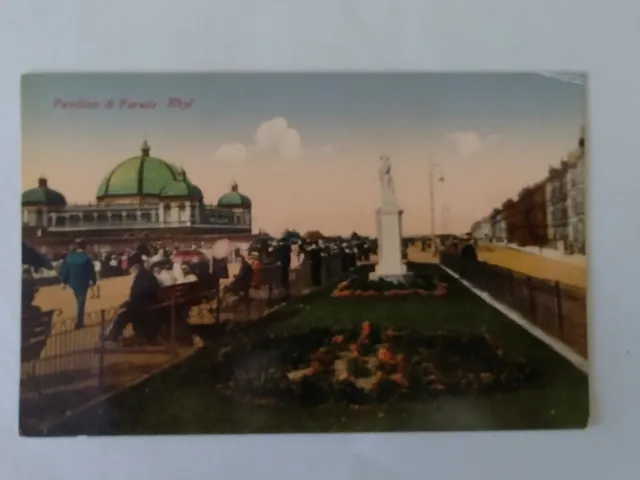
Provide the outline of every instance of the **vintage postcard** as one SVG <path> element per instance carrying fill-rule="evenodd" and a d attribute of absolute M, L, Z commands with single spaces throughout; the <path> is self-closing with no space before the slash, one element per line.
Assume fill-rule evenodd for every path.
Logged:
<path fill-rule="evenodd" d="M 20 430 L 26 436 L 66 435 L 292 433 L 584 428 L 588 422 L 586 223 L 586 78 L 578 73 L 523 73 L 317 74 L 28 74 L 22 78 L 22 276 Z"/>

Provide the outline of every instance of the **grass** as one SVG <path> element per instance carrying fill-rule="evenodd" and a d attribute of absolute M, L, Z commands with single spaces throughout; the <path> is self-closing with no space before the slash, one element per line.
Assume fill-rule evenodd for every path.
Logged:
<path fill-rule="evenodd" d="M 421 402 L 402 402 L 356 408 L 332 403 L 318 408 L 303 407 L 243 406 L 220 397 L 206 375 L 216 355 L 213 349 L 205 348 L 190 360 L 106 405 L 102 413 L 95 412 L 91 429 L 97 433 L 125 434 L 333 432 L 514 429 L 575 428 L 584 427 L 588 420 L 588 379 L 584 374 L 537 339 L 477 297 L 454 279 L 440 274 L 450 287 L 447 297 L 359 298 L 332 298 L 321 296 L 301 304 L 282 320 L 270 324 L 259 334 L 273 334 L 303 332 L 311 327 L 325 327 L 338 329 L 358 325 L 364 320 L 385 325 L 412 328 L 425 332 L 449 330 L 473 330 L 485 333 L 504 348 L 506 355 L 522 356 L 540 373 L 534 383 L 514 392 L 464 396 L 444 395 Z M 439 267 L 422 266 L 414 268 L 426 269 Z"/>

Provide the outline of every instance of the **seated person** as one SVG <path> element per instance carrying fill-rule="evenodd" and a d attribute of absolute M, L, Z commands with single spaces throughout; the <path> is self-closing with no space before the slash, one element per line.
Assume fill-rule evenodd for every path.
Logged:
<path fill-rule="evenodd" d="M 130 290 L 129 298 L 121 305 L 121 311 L 117 314 L 105 333 L 105 340 L 114 342 L 120 339 L 124 330 L 129 323 L 133 323 L 135 330 L 136 315 L 152 306 L 157 302 L 160 283 L 154 274 L 144 267 L 142 256 L 138 251 L 129 257 L 127 263 L 131 273 L 134 277 Z"/>
<path fill-rule="evenodd" d="M 173 261 L 172 271 L 177 283 L 179 284 L 193 282 L 199 280 L 193 273 L 190 266 L 186 263 L 179 260 Z"/>
<path fill-rule="evenodd" d="M 239 259 L 240 265 L 238 273 L 229 284 L 225 287 L 224 292 L 237 295 L 248 292 L 250 288 L 255 288 L 256 286 L 260 286 L 260 275 L 261 265 L 259 261 L 259 254 L 256 252 L 252 252 L 249 256 L 251 262 L 247 260 L 240 250 L 238 248 L 234 253 L 235 258 Z"/>
<path fill-rule="evenodd" d="M 226 258 L 219 259 L 214 257 L 212 260 L 212 272 L 215 278 L 220 279 L 229 279 L 229 272 L 227 260 Z"/>
<path fill-rule="evenodd" d="M 183 283 L 185 280 L 185 272 L 186 268 L 184 267 L 183 266 L 182 262 L 178 260 L 177 260 L 173 262 L 172 269 L 173 274 L 175 279 L 176 279 L 176 283 Z"/>
<path fill-rule="evenodd" d="M 168 286 L 176 284 L 177 282 L 172 270 L 172 266 L 171 262 L 166 259 L 162 259 L 152 264 L 151 269 L 154 274 L 158 280 L 161 286 Z"/>
<path fill-rule="evenodd" d="M 238 273 L 224 289 L 227 292 L 233 294 L 239 294 L 248 291 L 251 287 L 253 275 L 253 270 L 250 264 L 240 250 L 237 248 L 233 255 L 240 261 L 240 268 Z"/>

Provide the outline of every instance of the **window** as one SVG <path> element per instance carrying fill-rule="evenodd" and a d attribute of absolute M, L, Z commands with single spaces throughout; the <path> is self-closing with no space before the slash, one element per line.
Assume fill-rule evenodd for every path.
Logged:
<path fill-rule="evenodd" d="M 42 226 L 44 218 L 43 213 L 44 212 L 40 209 L 37 209 L 35 213 L 35 225 L 38 226 Z"/>

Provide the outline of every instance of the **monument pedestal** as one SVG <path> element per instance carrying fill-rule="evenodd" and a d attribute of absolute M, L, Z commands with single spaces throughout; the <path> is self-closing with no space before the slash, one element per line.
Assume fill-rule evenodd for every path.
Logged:
<path fill-rule="evenodd" d="M 407 268 L 403 261 L 402 254 L 402 215 L 403 211 L 398 207 L 382 207 L 377 209 L 376 213 L 377 225 L 378 251 L 378 262 L 374 271 L 368 276 L 372 280 L 384 279 L 390 281 L 405 283 L 409 281 L 412 277 L 411 273 L 407 272 Z"/>

